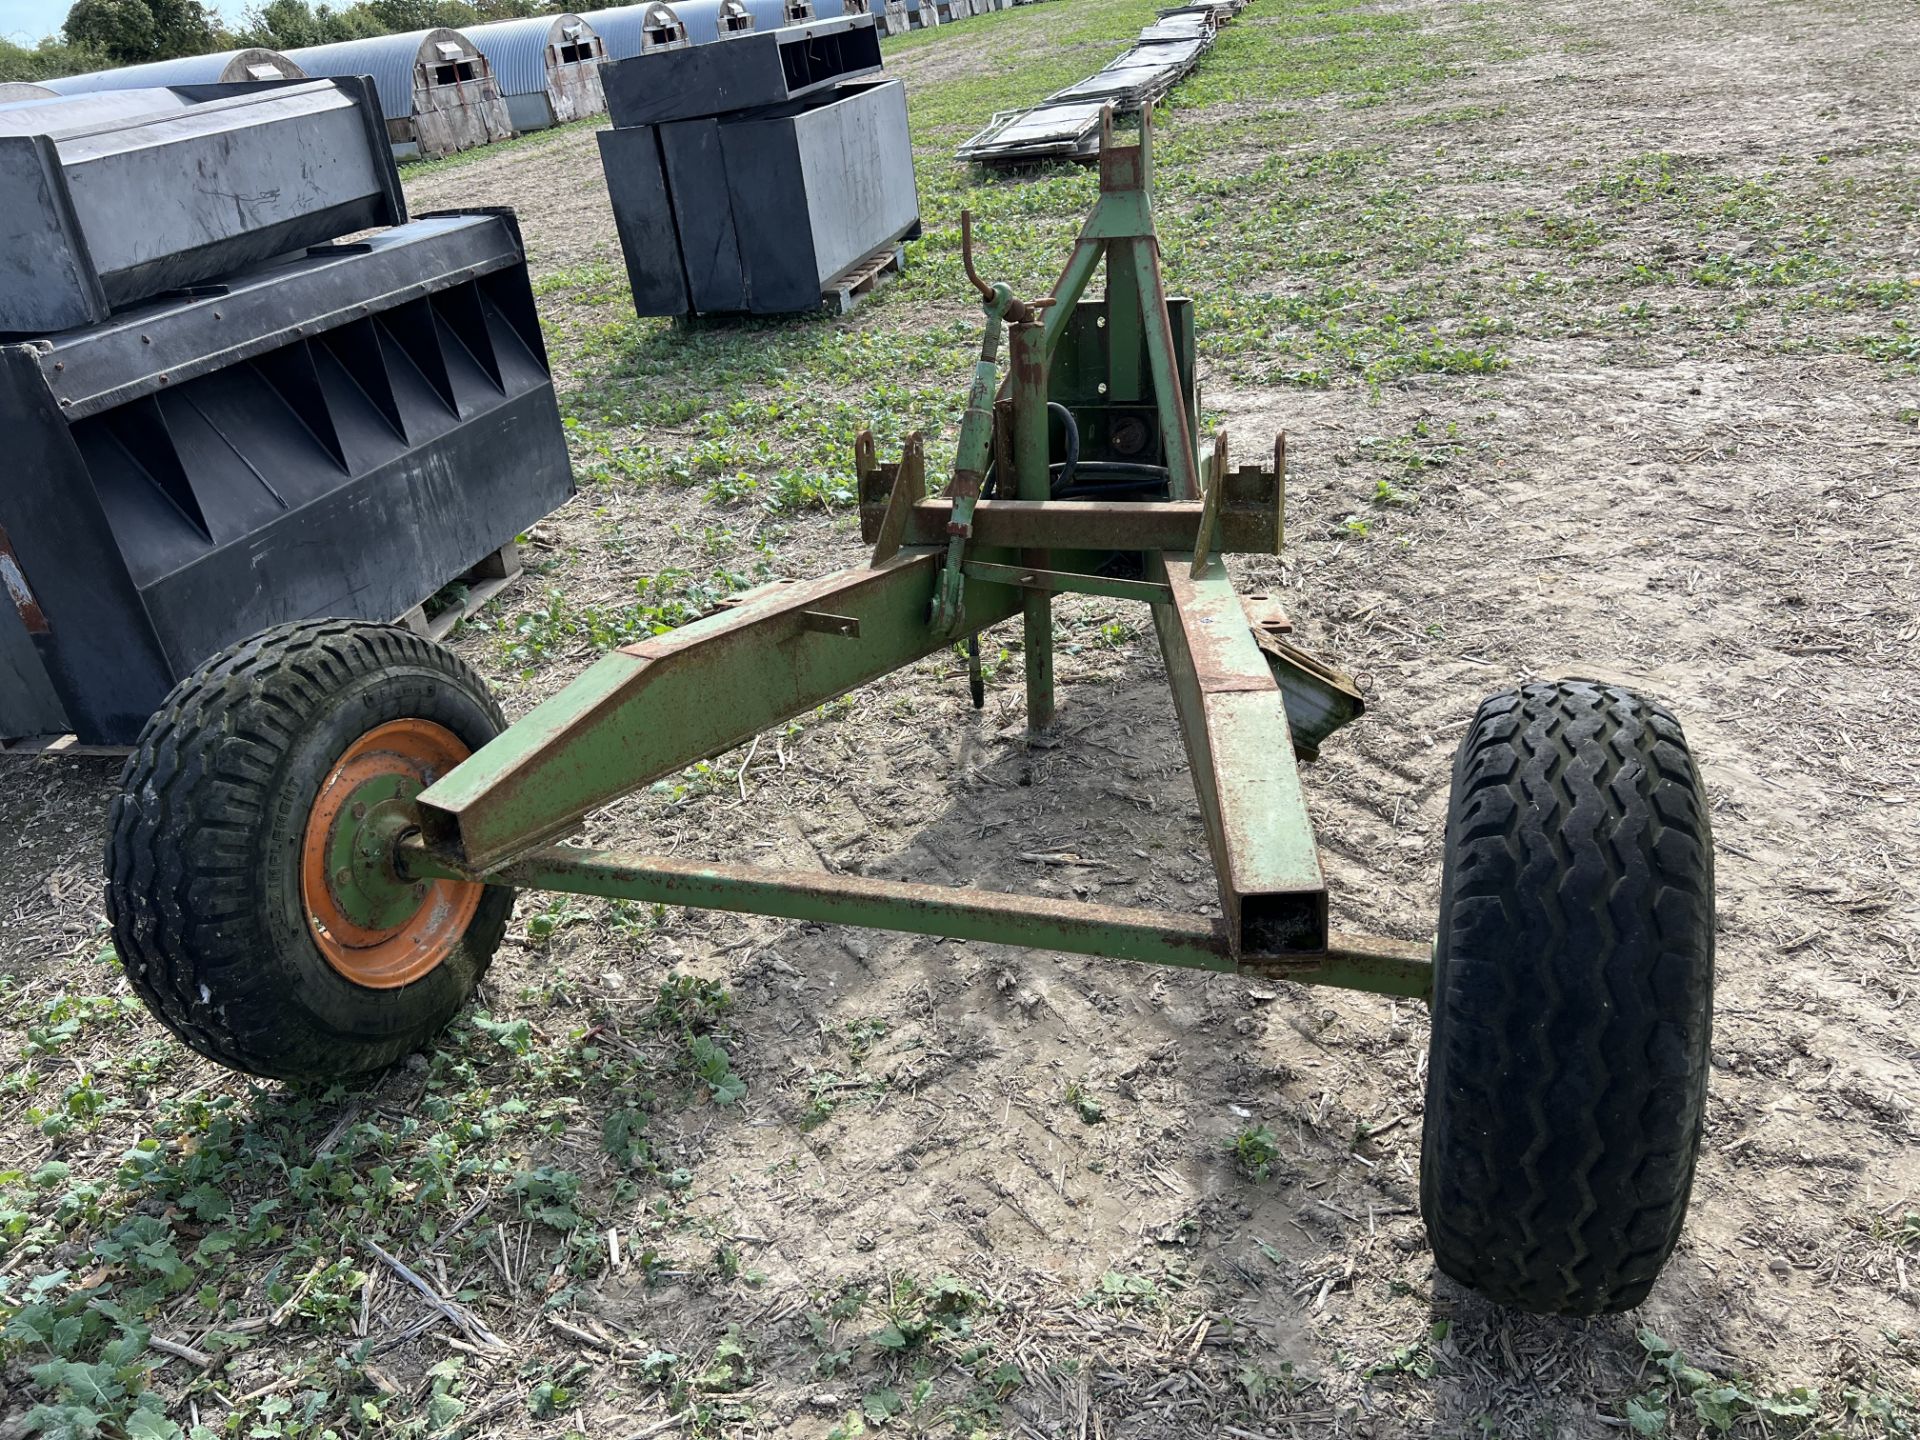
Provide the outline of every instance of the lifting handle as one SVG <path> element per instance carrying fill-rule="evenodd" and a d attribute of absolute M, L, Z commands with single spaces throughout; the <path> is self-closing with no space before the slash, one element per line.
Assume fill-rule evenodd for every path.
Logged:
<path fill-rule="evenodd" d="M 973 253 L 971 211 L 964 208 L 961 213 L 961 245 L 963 264 L 966 276 L 980 294 L 983 300 L 990 301 L 993 297 L 993 287 L 980 276 L 975 267 Z"/>
<path fill-rule="evenodd" d="M 970 210 L 963 209 L 961 213 L 961 251 L 965 274 L 985 302 L 991 304 L 994 299 L 996 288 L 981 277 L 976 269 L 973 256 L 972 225 Z M 1010 324 L 1025 324 L 1034 322 L 1041 311 L 1054 302 L 1049 298 L 1030 303 L 1010 298 L 1005 311 L 1005 320 Z"/>

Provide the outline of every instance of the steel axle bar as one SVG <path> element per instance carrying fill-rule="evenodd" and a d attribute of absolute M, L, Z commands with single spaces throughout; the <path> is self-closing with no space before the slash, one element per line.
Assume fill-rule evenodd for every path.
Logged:
<path fill-rule="evenodd" d="M 539 849 L 495 870 L 477 872 L 453 865 L 414 836 L 402 840 L 395 854 L 407 879 L 454 878 L 650 903 L 760 914 L 816 923 L 842 924 L 1222 972 L 1235 972 L 1425 1000 L 1431 989 L 1429 947 L 1384 937 L 1331 934 L 1322 953 L 1233 957 L 1223 923 L 1152 910 L 800 871 L 779 871 L 614 851 L 556 846 Z"/>

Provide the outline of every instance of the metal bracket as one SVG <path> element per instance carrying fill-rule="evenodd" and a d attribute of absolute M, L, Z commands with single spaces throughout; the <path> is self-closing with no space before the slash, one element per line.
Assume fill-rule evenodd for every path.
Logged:
<path fill-rule="evenodd" d="M 905 441 L 901 460 L 896 466 L 882 467 L 876 463 L 872 433 L 863 429 L 856 441 L 856 466 L 863 503 L 869 490 L 869 477 L 884 477 L 887 483 L 885 507 L 875 538 L 870 568 L 879 568 L 898 554 L 912 507 L 925 497 L 924 440 L 920 431 L 912 432 Z"/>
<path fill-rule="evenodd" d="M 1192 578 L 1201 578 L 1206 572 L 1215 543 L 1221 499 L 1227 468 L 1228 444 L 1226 431 L 1222 429 L 1216 433 L 1213 453 L 1203 475 L 1204 493 L 1202 517 L 1196 538 L 1190 572 Z"/>

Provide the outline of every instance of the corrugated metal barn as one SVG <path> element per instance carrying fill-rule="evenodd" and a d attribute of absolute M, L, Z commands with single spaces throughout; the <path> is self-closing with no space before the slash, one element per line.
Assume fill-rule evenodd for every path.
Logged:
<path fill-rule="evenodd" d="M 538 16 L 471 27 L 464 32 L 490 62 L 516 132 L 525 132 L 605 112 L 605 104 L 599 71 L 604 54 L 600 39 L 582 16 L 570 12 L 552 16 Z"/>
<path fill-rule="evenodd" d="M 754 18 L 743 0 L 680 0 L 669 7 L 686 30 L 689 44 L 704 44 L 733 35 L 751 33 L 755 27 Z"/>
<path fill-rule="evenodd" d="M 910 28 L 908 13 L 904 0 L 869 0 L 867 10 L 874 18 L 883 35 L 892 35 L 904 33 Z M 858 0 L 849 0 L 850 4 Z"/>
<path fill-rule="evenodd" d="M 756 31 L 764 31 L 820 18 L 820 14 L 812 0 L 745 0 L 746 7 L 754 17 Z M 827 6 L 832 8 L 835 0 L 821 0 Z"/>
<path fill-rule="evenodd" d="M 651 0 L 645 3 L 580 12 L 582 18 L 601 40 L 606 61 L 617 61 L 655 50 L 693 42 L 681 13 L 682 7 L 668 4 L 665 0 Z"/>
<path fill-rule="evenodd" d="M 183 85 L 303 78 L 306 72 L 282 52 L 256 47 L 204 55 L 185 57 L 37 82 L 56 94 L 73 95 L 107 91 Z"/>
<path fill-rule="evenodd" d="M 367 38 L 293 50 L 286 55 L 313 76 L 367 75 L 373 78 L 395 155 L 441 156 L 509 137 L 514 128 L 490 63 L 466 34 L 444 27 L 401 34 Z"/>

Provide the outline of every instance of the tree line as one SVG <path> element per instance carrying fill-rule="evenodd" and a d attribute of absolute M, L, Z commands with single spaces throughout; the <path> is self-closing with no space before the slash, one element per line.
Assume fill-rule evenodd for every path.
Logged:
<path fill-rule="evenodd" d="M 254 45 L 280 50 L 439 26 L 458 27 L 568 8 L 550 0 L 363 0 L 341 5 L 305 0 L 274 0 L 247 11 L 241 28 L 231 31 L 202 0 L 75 0 L 58 35 L 45 37 L 31 48 L 0 39 L 0 81 L 31 81 Z"/>

